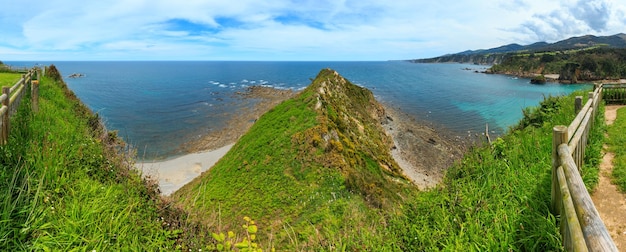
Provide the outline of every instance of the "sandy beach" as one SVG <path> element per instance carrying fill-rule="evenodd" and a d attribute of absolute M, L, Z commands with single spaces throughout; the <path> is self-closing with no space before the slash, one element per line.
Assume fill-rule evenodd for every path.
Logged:
<path fill-rule="evenodd" d="M 289 90 L 283 90 L 259 86 L 252 86 L 245 92 L 235 94 L 241 99 L 259 99 L 260 101 L 252 108 L 244 109 L 227 122 L 228 126 L 223 129 L 213 132 L 204 136 L 199 139 L 189 141 L 186 145 L 181 148 L 184 152 L 188 154 L 169 160 L 149 162 L 137 162 L 135 166 L 137 170 L 141 171 L 144 177 L 149 177 L 157 181 L 162 195 L 168 196 L 203 173 L 208 170 L 227 153 L 234 144 L 253 124 L 260 116 L 284 100 L 294 96 L 296 92 Z"/>
<path fill-rule="evenodd" d="M 190 154 L 173 159 L 164 161 L 152 162 L 139 162 L 134 166 L 142 172 L 143 176 L 148 176 L 158 181 L 160 191 L 162 195 L 169 195 L 194 179 L 210 168 L 230 150 L 233 144 L 230 144 L 214 150 Z"/>
<path fill-rule="evenodd" d="M 228 152 L 241 135 L 245 134 L 257 118 L 280 102 L 293 96 L 295 92 L 261 87 L 253 87 L 245 94 L 241 94 L 242 99 L 253 98 L 263 100 L 253 108 L 244 110 L 227 123 L 228 127 L 204 136 L 200 140 L 191 141 L 186 145 L 185 150 L 189 154 L 169 160 L 150 162 L 139 162 L 134 166 L 146 176 L 157 181 L 162 195 L 168 196 L 208 170 Z M 394 148 L 390 151 L 393 157 L 403 170 L 405 175 L 421 189 L 431 188 L 440 183 L 446 169 L 462 156 L 467 146 L 467 142 L 430 127 L 411 118 L 407 115 L 384 105 L 387 119 L 381 123 L 386 133 L 393 138 Z"/>

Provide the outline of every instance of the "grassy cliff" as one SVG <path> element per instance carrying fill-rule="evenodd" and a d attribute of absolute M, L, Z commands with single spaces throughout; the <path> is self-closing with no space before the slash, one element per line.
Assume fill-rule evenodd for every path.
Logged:
<path fill-rule="evenodd" d="M 120 149 L 115 134 L 108 133 L 102 128 L 97 116 L 92 114 L 65 85 L 57 72 L 50 69 L 46 72 L 51 75 L 40 80 L 39 112 L 34 112 L 29 108 L 31 99 L 25 98 L 18 112 L 12 119 L 9 145 L 0 146 L 0 230 L 0 251 L 153 251 L 174 248 L 175 232 L 171 231 L 161 222 L 158 197 L 150 186 L 144 182 L 138 174 L 129 168 L 128 160 L 119 154 Z"/>
<path fill-rule="evenodd" d="M 495 141 L 493 145 L 470 150 L 461 161 L 450 168 L 442 184 L 434 189 L 420 192 L 399 174 L 398 167 L 389 156 L 390 141 L 380 128 L 380 118 L 384 113 L 367 90 L 353 85 L 330 70 L 323 70 L 308 88 L 295 98 L 281 104 L 260 118 L 252 128 L 217 165 L 174 195 L 174 200 L 183 205 L 190 215 L 189 221 L 199 223 L 217 233 L 232 230 L 239 234 L 247 232 L 239 227 L 245 215 L 257 221 L 260 233 L 256 241 L 263 248 L 330 250 L 338 249 L 415 251 L 446 250 L 560 250 L 561 246 L 556 217 L 549 213 L 551 152 L 551 132 L 553 125 L 568 124 L 574 117 L 572 102 L 575 94 L 565 97 L 548 97 L 539 107 L 525 109 L 525 118 L 505 136 Z M 591 190 L 597 182 L 597 168 L 602 142 L 602 126 L 595 128 L 583 173 L 584 179 Z"/>
<path fill-rule="evenodd" d="M 573 94 L 565 97 L 548 97 L 539 107 L 525 109 L 522 121 L 491 146 L 471 149 L 461 161 L 451 167 L 441 185 L 431 190 L 420 192 L 401 175 L 398 166 L 388 153 L 393 143 L 381 128 L 381 118 L 386 114 L 368 90 L 354 85 L 331 70 L 324 69 L 307 89 L 264 114 L 217 165 L 173 195 L 171 204 L 164 204 L 154 190 L 154 185 L 142 180 L 131 168 L 114 133 L 109 133 L 100 126 L 97 116 L 91 113 L 64 84 L 58 72 L 46 71 L 51 75 L 41 80 L 39 112 L 32 112 L 27 98 L 13 120 L 9 145 L 0 147 L 0 221 L 0 248 L 9 251 L 30 250 L 79 251 L 146 251 L 217 248 L 231 241 L 253 240 L 261 247 L 288 251 L 305 250 L 408 251 L 459 250 L 508 251 L 553 251 L 562 249 L 556 217 L 549 213 L 551 152 L 551 130 L 554 125 L 569 123 L 573 118 Z M 582 176 L 590 190 L 597 181 L 597 165 L 602 144 L 603 129 L 600 122 L 593 132 Z M 182 205 L 184 210 L 172 210 L 172 205 Z"/>
<path fill-rule="evenodd" d="M 352 84 L 332 70 L 323 69 L 311 85 L 296 97 L 280 104 L 261 117 L 249 131 L 237 143 L 225 157 L 207 172 L 174 194 L 174 200 L 184 205 L 190 214 L 212 226 L 225 229 L 236 228 L 227 223 L 240 223 L 243 216 L 248 216 L 262 224 L 261 239 L 268 248 L 277 243 L 281 248 L 320 247 L 329 249 L 339 245 L 353 247 L 364 246 L 369 248 L 383 245 L 386 215 L 398 210 L 401 200 L 416 189 L 401 174 L 400 169 L 389 153 L 392 143 L 381 127 L 380 119 L 384 114 L 383 108 L 375 100 L 370 91 Z"/>
<path fill-rule="evenodd" d="M 590 48 L 586 49 L 565 51 L 553 51 L 533 53 L 511 53 L 499 64 L 494 65 L 489 71 L 493 73 L 511 74 L 521 76 L 531 77 L 538 74 L 559 74 L 559 81 L 574 83 L 584 81 L 594 81 L 598 80 L 626 78 L 626 49 L 604 48 Z"/>

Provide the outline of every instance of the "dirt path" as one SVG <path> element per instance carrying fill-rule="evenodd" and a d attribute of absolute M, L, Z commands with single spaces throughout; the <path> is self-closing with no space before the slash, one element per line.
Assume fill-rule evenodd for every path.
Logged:
<path fill-rule="evenodd" d="M 611 183 L 611 175 L 613 168 L 613 162 L 614 154 L 607 151 L 606 144 L 603 148 L 603 159 L 600 165 L 600 170 L 599 183 L 597 189 L 592 195 L 592 199 L 600 215 L 611 235 L 617 247 L 621 251 L 626 251 L 626 195 L 620 193 L 615 185 Z M 605 121 L 607 125 L 611 125 L 615 121 L 617 113 L 617 109 L 625 106 L 606 106 L 605 111 Z"/>

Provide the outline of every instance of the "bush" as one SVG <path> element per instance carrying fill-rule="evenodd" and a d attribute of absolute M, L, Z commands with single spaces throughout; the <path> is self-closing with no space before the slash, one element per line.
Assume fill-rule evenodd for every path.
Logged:
<path fill-rule="evenodd" d="M 546 79 L 544 75 L 539 75 L 535 76 L 529 81 L 533 84 L 544 84 L 546 83 Z"/>

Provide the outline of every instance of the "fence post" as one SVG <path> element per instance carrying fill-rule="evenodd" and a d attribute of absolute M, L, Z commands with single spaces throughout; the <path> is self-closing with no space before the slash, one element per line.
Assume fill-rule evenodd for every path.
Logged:
<path fill-rule="evenodd" d="M 2 121 L 2 136 L 0 140 L 0 144 L 6 144 L 8 140 L 9 130 L 10 116 L 10 87 L 3 87 L 2 89 L 2 93 L 6 95 L 6 99 L 4 100 L 2 105 L 7 107 L 7 109 L 1 119 Z"/>
<path fill-rule="evenodd" d="M 31 108 L 33 112 L 38 112 L 38 105 L 39 87 L 39 80 L 35 80 L 31 82 L 31 95 L 32 103 L 31 101 L 32 108 Z"/>
<path fill-rule="evenodd" d="M 599 107 L 599 99 L 601 99 L 600 95 L 599 94 L 597 99 L 595 99 L 594 98 L 594 94 L 596 93 L 592 92 L 589 92 L 588 95 L 589 95 L 589 99 L 594 99 L 593 101 L 592 104 L 592 114 L 590 120 L 590 128 L 594 126 L 595 124 L 595 118 L 597 115 L 597 111 Z"/>
<path fill-rule="evenodd" d="M 582 96 L 576 96 L 575 99 L 575 114 L 578 114 L 582 108 Z"/>
<path fill-rule="evenodd" d="M 560 201 L 560 187 L 558 181 L 557 172 L 557 168 L 561 165 L 558 150 L 559 145 L 565 143 L 567 144 L 569 139 L 567 126 L 558 125 L 553 128 L 553 132 L 552 161 L 552 175 L 551 198 L 551 204 L 553 212 L 556 215 L 560 214 L 560 211 L 558 201 Z"/>

